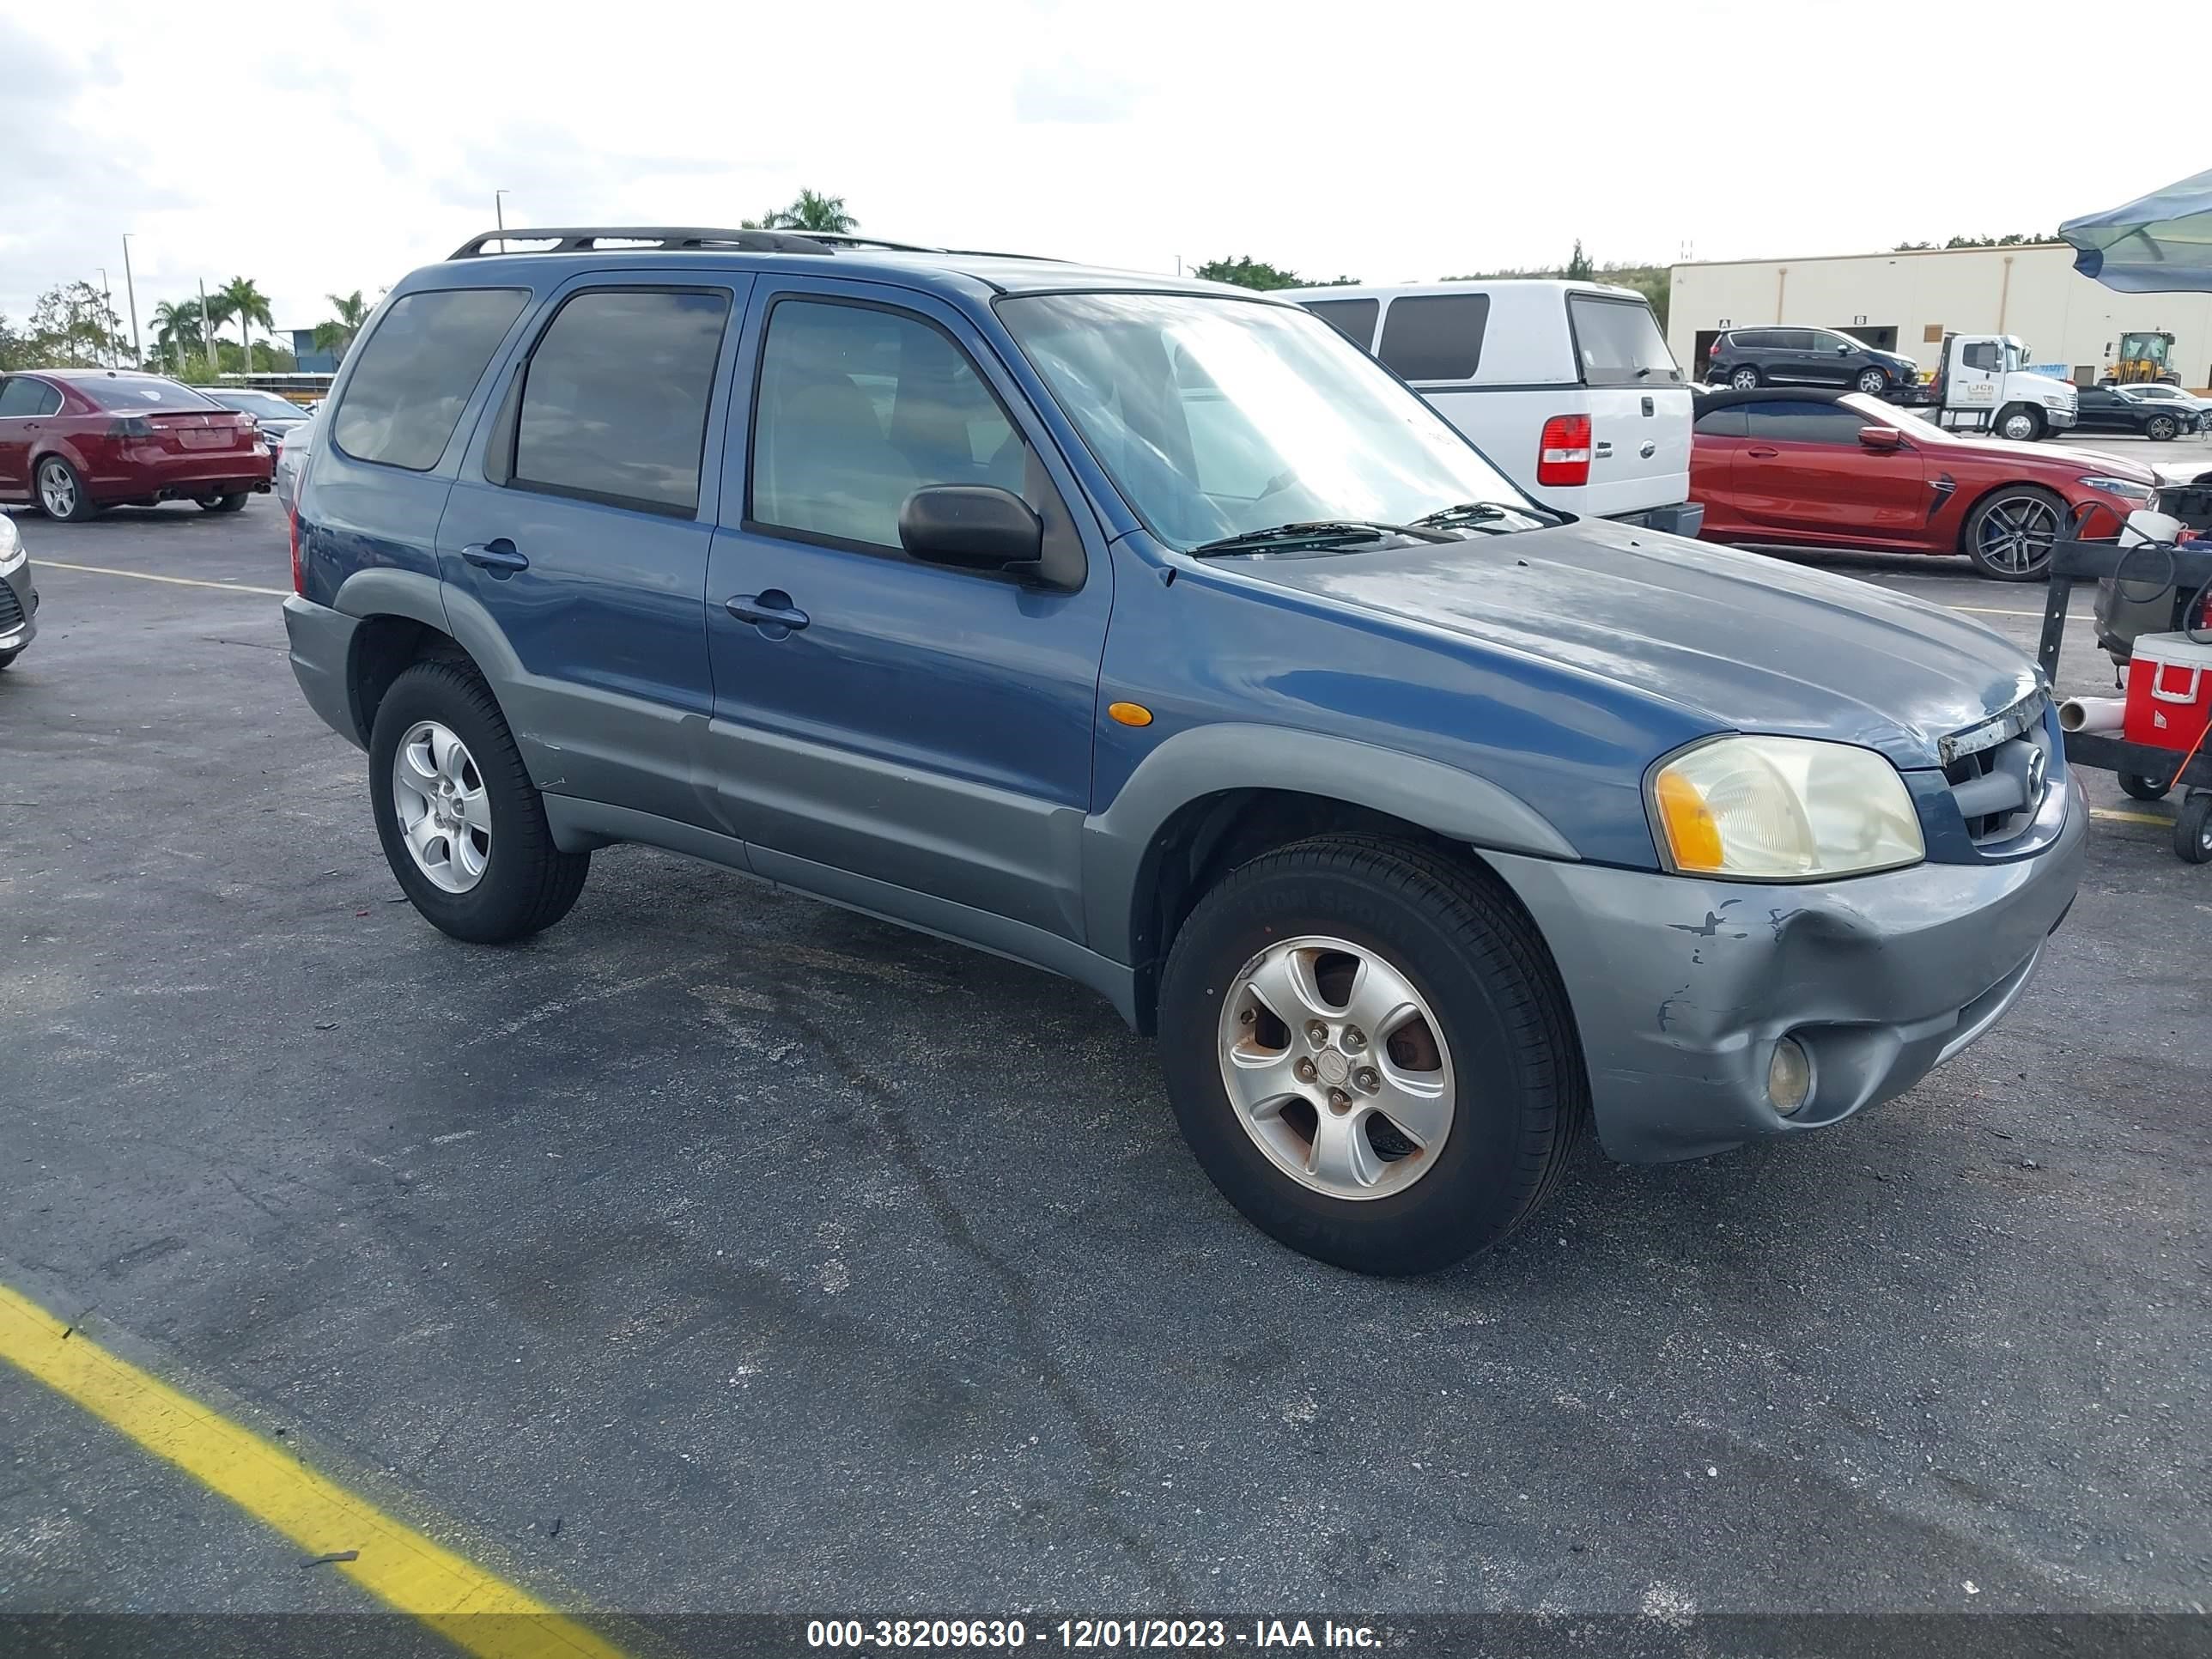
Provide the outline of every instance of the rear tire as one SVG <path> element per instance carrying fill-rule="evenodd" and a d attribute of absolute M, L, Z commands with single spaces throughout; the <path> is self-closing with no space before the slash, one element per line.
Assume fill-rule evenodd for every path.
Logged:
<path fill-rule="evenodd" d="M 1757 368 L 1748 365 L 1742 365 L 1731 371 L 1726 383 L 1733 389 L 1742 391 L 1757 389 L 1762 385 L 1763 378 Z"/>
<path fill-rule="evenodd" d="M 1292 1249 L 1353 1271 L 1395 1276 L 1437 1269 L 1498 1243 L 1529 1218 L 1555 1189 L 1589 1114 L 1587 1083 L 1563 988 L 1540 936 L 1517 908 L 1475 874 L 1423 848 L 1376 838 L 1329 836 L 1271 852 L 1234 871 L 1206 894 L 1176 936 L 1159 991 L 1160 1048 L 1172 1102 L 1187 1144 L 1221 1193 L 1253 1223 Z M 1248 1109 L 1231 1093 L 1229 1077 L 1278 1053 L 1304 1073 L 1276 1071 L 1289 1104 Z M 1255 1000 L 1272 963 L 1302 960 L 1313 997 L 1280 1021 Z M 1364 987 L 1398 1009 L 1367 1038 L 1356 1030 Z M 1436 1091 L 1425 1119 L 1408 1115 L 1397 1079 L 1427 1078 Z M 1322 1156 L 1333 1123 L 1338 1146 L 1356 1145 L 1352 1176 L 1331 1181 Z M 1419 1122 L 1427 1146 L 1395 1125 Z M 1356 1170 L 1375 1172 L 1365 1189 Z"/>
<path fill-rule="evenodd" d="M 2173 833 L 2174 848 L 2178 856 L 2187 863 L 2201 865 L 2212 861 L 2212 792 L 2198 791 L 2191 793 L 2185 801 L 2176 820 Z"/>
<path fill-rule="evenodd" d="M 2146 775 L 2121 770 L 2116 774 L 2118 785 L 2125 794 L 2139 801 L 2154 802 L 2164 799 L 2170 791 L 2170 783 L 2161 782 Z"/>
<path fill-rule="evenodd" d="M 248 498 L 247 493 L 240 492 L 220 496 L 199 498 L 198 504 L 203 510 L 215 514 L 226 514 L 235 513 L 244 508 Z"/>
<path fill-rule="evenodd" d="M 395 679 L 379 706 L 369 748 L 372 805 L 379 836 L 395 876 L 418 911 L 436 927 L 457 939 L 483 944 L 507 943 L 527 937 L 558 922 L 575 902 L 589 871 L 589 854 L 563 854 L 553 843 L 540 798 L 492 693 L 472 668 L 450 662 L 425 660 L 409 667 Z M 403 738 L 425 724 L 434 724 L 460 740 L 489 811 L 481 869 L 465 890 L 452 890 L 431 878 L 411 849 L 402 825 L 393 771 Z"/>
<path fill-rule="evenodd" d="M 96 515 L 100 509 L 88 496 L 82 479 L 71 465 L 58 455 L 42 457 L 34 470 L 35 491 L 40 508 L 49 519 L 64 522 L 82 522 Z"/>
<path fill-rule="evenodd" d="M 2065 524 L 2066 508 L 2060 496 L 2039 486 L 2016 485 L 2001 488 L 1972 509 L 1961 532 L 1961 546 L 1979 574 L 1998 580 L 2022 582 L 2046 580 L 2053 544 Z"/>

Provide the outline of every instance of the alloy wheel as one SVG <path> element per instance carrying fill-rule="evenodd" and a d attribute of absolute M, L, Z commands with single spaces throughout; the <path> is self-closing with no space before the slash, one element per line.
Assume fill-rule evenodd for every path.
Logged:
<path fill-rule="evenodd" d="M 2000 434 L 2008 439 L 2018 441 L 2028 441 L 2035 438 L 2037 428 L 2034 417 L 2023 412 L 2009 417 L 2003 424 Z"/>
<path fill-rule="evenodd" d="M 1870 395 L 1878 395 L 1887 388 L 1887 379 L 1880 370 L 1869 369 L 1858 377 L 1857 388 L 1861 392 Z"/>
<path fill-rule="evenodd" d="M 1988 564 L 2011 574 L 2026 574 L 2046 565 L 2060 527 L 2058 512 L 2050 502 L 2036 495 L 2005 497 L 1990 505 L 1979 531 L 1979 548 Z"/>
<path fill-rule="evenodd" d="M 1756 389 L 1759 384 L 1759 378 L 1756 371 L 1749 368 L 1742 368 L 1735 372 L 1730 378 L 1729 385 L 1735 389 L 1741 391 Z"/>
<path fill-rule="evenodd" d="M 488 866 L 491 845 L 491 817 L 483 777 L 466 746 L 451 729 L 435 720 L 422 720 L 409 728 L 394 753 L 392 765 L 393 805 L 404 844 L 420 873 L 447 893 L 461 894 L 471 890 L 482 878 Z"/>
<path fill-rule="evenodd" d="M 39 474 L 39 489 L 41 504 L 49 515 L 57 519 L 66 519 L 75 513 L 77 504 L 77 485 L 67 466 L 58 460 L 50 459 L 40 467 Z"/>
<path fill-rule="evenodd" d="M 1224 998 L 1218 1030 L 1220 1071 L 1231 1107 L 1247 1133 L 1276 1167 L 1299 1184 L 1331 1198 L 1364 1200 L 1402 1192 L 1432 1170 L 1453 1127 L 1455 1097 L 1454 1067 L 1440 1026 L 1427 1002 L 1407 976 L 1373 950 L 1338 939 L 1304 935 L 1275 944 L 1245 964 Z"/>

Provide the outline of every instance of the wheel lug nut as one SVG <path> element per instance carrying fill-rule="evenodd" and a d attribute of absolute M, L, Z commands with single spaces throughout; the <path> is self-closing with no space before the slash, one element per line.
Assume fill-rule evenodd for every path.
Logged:
<path fill-rule="evenodd" d="M 1332 1111 L 1341 1114 L 1348 1110 L 1351 1103 L 1349 1095 L 1340 1089 L 1330 1089 L 1328 1095 L 1328 1103 Z"/>
<path fill-rule="evenodd" d="M 1297 1060 L 1294 1068 L 1295 1073 L 1301 1081 L 1311 1082 L 1316 1075 L 1316 1068 L 1314 1062 L 1309 1058 L 1302 1058 Z"/>
<path fill-rule="evenodd" d="M 1358 1028 L 1353 1026 L 1346 1028 L 1342 1039 L 1342 1045 L 1347 1052 L 1356 1052 L 1364 1048 L 1366 1042 L 1364 1035 Z"/>
<path fill-rule="evenodd" d="M 1358 1085 L 1363 1091 L 1371 1092 L 1378 1089 L 1380 1079 L 1377 1073 L 1371 1068 L 1360 1071 L 1357 1077 Z"/>
<path fill-rule="evenodd" d="M 1240 1011 L 1239 1020 L 1241 1024 L 1249 1025 L 1255 1023 L 1255 1011 L 1249 1007 Z"/>
<path fill-rule="evenodd" d="M 1306 1030 L 1309 1040 L 1316 1046 L 1324 1045 L 1328 1040 L 1328 1030 L 1324 1023 L 1316 1020 L 1310 1023 Z"/>

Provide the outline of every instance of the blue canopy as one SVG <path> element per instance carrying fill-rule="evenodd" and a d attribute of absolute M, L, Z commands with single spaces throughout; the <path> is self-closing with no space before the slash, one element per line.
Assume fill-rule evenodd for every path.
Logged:
<path fill-rule="evenodd" d="M 2061 239 L 2076 248 L 2076 270 L 2114 289 L 2129 292 L 2212 291 L 2212 171 L 2206 171 L 2113 210 L 2068 221 L 2058 228 Z"/>

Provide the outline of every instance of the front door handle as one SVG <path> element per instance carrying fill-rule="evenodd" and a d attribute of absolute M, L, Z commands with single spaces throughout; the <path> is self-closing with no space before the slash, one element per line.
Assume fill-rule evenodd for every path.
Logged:
<path fill-rule="evenodd" d="M 1774 459 L 1779 452 L 1772 448 L 1765 447 L 1753 447 L 1746 452 L 1749 457 L 1756 459 Z"/>
<path fill-rule="evenodd" d="M 739 595 L 726 600 L 726 609 L 738 620 L 757 625 L 768 638 L 779 639 L 809 625 L 810 618 L 805 611 L 796 607 L 788 594 L 773 587 L 757 595 Z"/>
<path fill-rule="evenodd" d="M 495 578 L 503 580 L 528 568 L 529 562 L 507 538 L 501 538 L 488 543 L 466 544 L 461 549 L 461 556 L 467 562 L 489 571 Z"/>

